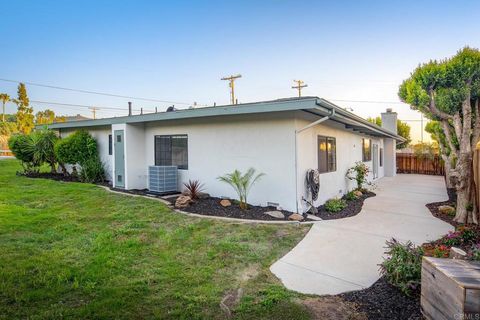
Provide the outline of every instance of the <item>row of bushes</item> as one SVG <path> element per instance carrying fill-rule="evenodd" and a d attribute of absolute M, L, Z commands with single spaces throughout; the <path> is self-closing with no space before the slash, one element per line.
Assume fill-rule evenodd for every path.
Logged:
<path fill-rule="evenodd" d="M 21 134 L 14 135 L 8 140 L 9 147 L 13 154 L 21 161 L 25 174 L 39 173 L 41 166 L 45 164 L 49 165 L 52 173 L 56 173 L 59 167 L 65 176 L 69 174 L 64 165 L 72 165 L 72 175 L 77 175 L 80 180 L 86 182 L 103 182 L 105 178 L 105 174 L 103 165 L 98 155 L 96 140 L 85 130 L 77 131 L 66 138 L 60 139 L 53 130 L 43 129 L 31 132 L 29 135 Z M 79 172 L 76 170 L 79 165 Z"/>

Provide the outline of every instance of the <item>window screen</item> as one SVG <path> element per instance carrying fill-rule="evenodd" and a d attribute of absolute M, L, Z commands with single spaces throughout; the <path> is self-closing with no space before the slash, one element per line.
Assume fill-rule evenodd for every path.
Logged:
<path fill-rule="evenodd" d="M 320 173 L 323 173 L 336 171 L 336 142 L 335 138 L 331 137 L 318 136 L 318 169 Z"/>
<path fill-rule="evenodd" d="M 112 135 L 109 135 L 108 137 L 109 141 L 108 139 L 109 145 L 109 155 L 112 155 L 113 154 L 112 145 Z"/>
<path fill-rule="evenodd" d="M 187 135 L 162 135 L 160 136 L 155 136 L 155 165 L 162 166 L 169 166 L 171 165 L 176 166 L 180 169 L 188 169 L 188 139 Z"/>
<path fill-rule="evenodd" d="M 371 139 L 364 139 L 366 138 L 362 139 L 362 160 L 365 162 L 370 161 L 372 160 L 371 149 Z"/>

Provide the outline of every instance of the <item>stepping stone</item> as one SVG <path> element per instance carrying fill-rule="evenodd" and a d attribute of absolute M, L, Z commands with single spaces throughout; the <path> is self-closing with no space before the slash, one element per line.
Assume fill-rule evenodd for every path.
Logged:
<path fill-rule="evenodd" d="M 323 219 L 321 219 L 321 218 L 311 214 L 308 214 L 307 217 L 308 218 L 312 220 L 319 221 L 323 221 Z"/>
<path fill-rule="evenodd" d="M 272 217 L 280 219 L 284 219 L 285 217 L 285 216 L 282 212 L 278 211 L 268 211 L 263 213 L 266 214 Z"/>

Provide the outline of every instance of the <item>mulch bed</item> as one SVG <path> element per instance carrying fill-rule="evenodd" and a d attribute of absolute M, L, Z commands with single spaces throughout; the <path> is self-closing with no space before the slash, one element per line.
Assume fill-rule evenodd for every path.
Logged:
<path fill-rule="evenodd" d="M 43 172 L 37 173 L 23 173 L 17 172 L 17 175 L 22 176 L 24 176 L 30 178 L 35 178 L 48 179 L 57 181 L 68 182 L 81 182 L 78 176 L 74 175 L 65 175 L 62 173 Z M 111 187 L 111 184 L 107 181 L 103 181 L 105 182 L 101 182 L 95 183 L 95 184 L 103 186 Z"/>
<path fill-rule="evenodd" d="M 38 178 L 49 179 L 57 181 L 72 182 L 80 182 L 78 176 L 70 175 L 65 175 L 61 173 L 42 172 L 40 173 L 21 173 L 17 172 L 17 175 L 24 176 L 30 178 Z"/>
<path fill-rule="evenodd" d="M 362 196 L 355 200 L 347 200 L 347 207 L 340 211 L 335 213 L 329 212 L 325 209 L 324 205 L 322 205 L 317 208 L 318 212 L 316 215 L 324 220 L 328 220 L 345 218 L 354 216 L 358 214 L 361 210 L 363 206 L 365 199 L 372 197 L 377 195 L 373 192 L 369 191 L 362 194 Z"/>
<path fill-rule="evenodd" d="M 230 200 L 233 205 L 226 207 L 220 205 L 221 198 L 213 197 L 209 197 L 204 199 L 198 199 L 193 202 L 187 207 L 181 209 L 182 211 L 204 215 L 209 216 L 216 216 L 232 218 L 256 220 L 280 221 L 289 219 L 287 218 L 293 213 L 285 210 L 280 210 L 285 216 L 285 219 L 280 219 L 269 216 L 264 212 L 271 211 L 280 211 L 273 207 L 266 207 L 249 205 L 247 210 L 242 210 L 236 201 Z M 165 200 L 169 201 L 174 204 L 177 198 L 178 197 L 172 197 Z"/>
<path fill-rule="evenodd" d="M 362 290 L 349 292 L 338 295 L 341 298 L 350 302 L 354 302 L 358 307 L 359 310 L 367 315 L 368 319 L 410 320 L 419 319 L 424 319 L 421 313 L 420 300 L 419 295 L 412 296 L 410 297 L 403 294 L 402 292 L 392 285 L 388 283 L 384 277 L 382 277 L 370 287 Z"/>

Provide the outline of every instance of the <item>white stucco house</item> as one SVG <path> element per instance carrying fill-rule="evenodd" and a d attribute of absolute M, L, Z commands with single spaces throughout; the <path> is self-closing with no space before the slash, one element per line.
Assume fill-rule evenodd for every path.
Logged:
<path fill-rule="evenodd" d="M 318 169 L 320 173 L 320 193 L 315 205 L 320 205 L 330 198 L 344 194 L 355 187 L 346 177 L 346 171 L 357 161 L 364 161 L 371 169 L 370 180 L 396 175 L 395 143 L 405 141 L 396 132 L 396 114 L 390 110 L 382 114 L 382 128 L 326 100 L 316 97 L 302 97 L 233 105 L 207 107 L 194 109 L 52 124 L 50 128 L 58 131 L 61 138 L 79 129 L 88 130 L 98 141 L 100 155 L 114 187 L 128 189 L 149 189 L 149 166 L 178 166 L 178 191 L 182 190 L 183 183 L 191 179 L 204 183 L 208 193 L 214 196 L 235 198 L 236 194 L 228 184 L 218 181 L 217 177 L 237 169 L 244 171 L 250 167 L 266 174 L 252 189 L 248 199 L 251 204 L 260 205 L 277 204 L 286 210 L 303 213 L 308 207 L 301 198 L 306 196 L 305 176 L 308 169 Z"/>

